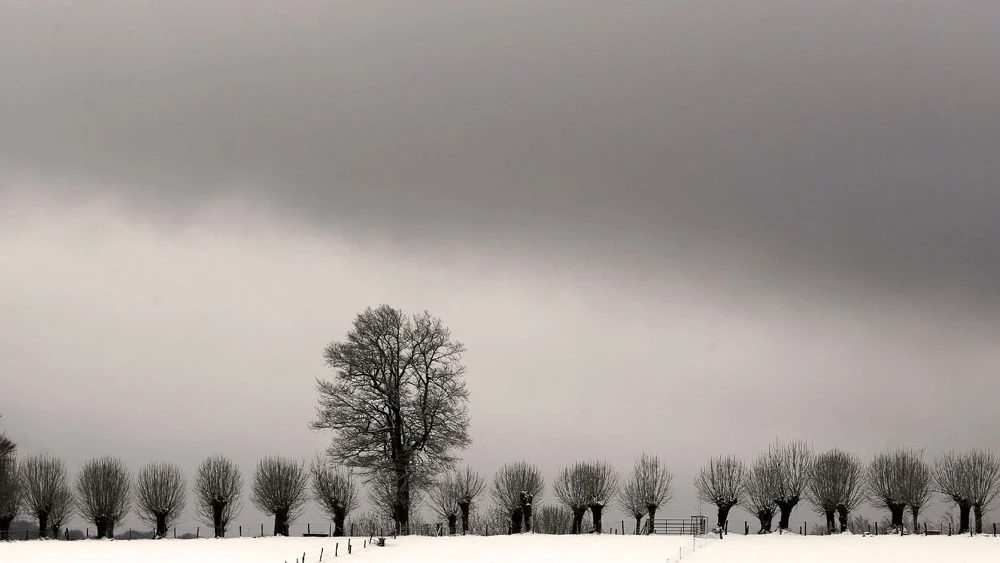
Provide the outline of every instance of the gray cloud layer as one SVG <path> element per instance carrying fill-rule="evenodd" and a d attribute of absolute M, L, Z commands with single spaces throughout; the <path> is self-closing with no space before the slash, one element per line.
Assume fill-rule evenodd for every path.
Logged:
<path fill-rule="evenodd" d="M 8 4 L 3 7 L 0 53 L 5 78 L 0 168 L 5 176 L 50 185 L 61 178 L 111 189 L 143 209 L 185 214 L 205 200 L 234 195 L 332 229 L 406 238 L 477 239 L 539 248 L 583 239 L 599 257 L 663 266 L 676 255 L 693 255 L 737 271 L 751 263 L 776 277 L 812 283 L 833 277 L 891 292 L 947 291 L 952 299 L 993 298 L 1000 269 L 996 149 L 1000 146 L 1000 7 L 984 2 L 830 3 L 513 2 L 452 4 L 371 2 L 135 3 L 99 7 L 74 3 Z"/>

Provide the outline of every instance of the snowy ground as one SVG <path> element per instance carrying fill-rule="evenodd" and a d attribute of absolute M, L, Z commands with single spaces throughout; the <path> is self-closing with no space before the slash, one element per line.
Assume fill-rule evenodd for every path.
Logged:
<path fill-rule="evenodd" d="M 309 563 L 318 562 L 322 548 L 324 561 L 334 560 L 334 544 L 339 543 L 336 560 L 347 563 L 515 563 L 572 561 L 576 563 L 675 563 L 679 560 L 688 563 L 855 563 L 897 561 L 912 563 L 936 563 L 956 561 L 1000 561 L 1000 537 L 948 537 L 776 536 L 728 536 L 724 540 L 671 536 L 559 536 L 523 535 L 519 536 L 440 538 L 417 537 L 389 539 L 386 548 L 364 547 L 364 538 L 352 538 L 352 554 L 346 554 L 346 538 L 251 538 L 233 539 L 46 542 L 17 542 L 0 544 L 0 560 L 4 563 L 38 562 L 111 563 L 139 562 L 146 563 L 217 563 L 221 562 L 276 563 L 305 559 Z"/>

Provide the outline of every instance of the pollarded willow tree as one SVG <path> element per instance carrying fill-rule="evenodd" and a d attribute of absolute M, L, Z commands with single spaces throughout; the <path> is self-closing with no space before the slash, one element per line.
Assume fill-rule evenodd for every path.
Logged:
<path fill-rule="evenodd" d="M 781 488 L 780 469 L 775 459 L 762 453 L 748 470 L 744 494 L 741 500 L 742 508 L 756 517 L 759 522 L 759 534 L 769 534 L 772 530 L 773 520 L 777 507 L 775 499 L 779 497 Z"/>
<path fill-rule="evenodd" d="M 174 526 L 179 519 L 186 504 L 186 479 L 181 469 L 174 464 L 163 462 L 153 462 L 142 467 L 136 476 L 136 506 L 139 518 L 145 523 L 154 526 L 155 538 L 165 538 L 170 527 Z"/>
<path fill-rule="evenodd" d="M 635 534 L 639 534 L 642 516 L 648 516 L 648 521 L 651 526 L 658 508 L 672 499 L 673 490 L 672 486 L 673 478 L 672 474 L 659 457 L 643 452 L 634 463 L 631 475 L 622 487 L 620 497 L 620 504 L 622 509 L 636 520 L 635 529 Z"/>
<path fill-rule="evenodd" d="M 617 473 L 611 465 L 605 461 L 591 461 L 584 464 L 585 470 L 584 475 L 585 495 L 588 500 L 588 506 L 590 510 L 595 533 L 602 534 L 602 524 L 603 510 L 616 496 L 618 489 L 618 478 Z"/>
<path fill-rule="evenodd" d="M 812 471 L 807 489 L 807 496 L 819 513 L 825 516 L 828 534 L 838 531 L 834 518 L 836 514 L 839 518 L 839 532 L 847 532 L 849 522 L 849 514 L 863 503 L 866 491 L 862 466 L 857 457 L 839 449 L 835 448 L 817 456 L 812 466 Z"/>
<path fill-rule="evenodd" d="M 450 479 L 454 486 L 458 502 L 462 524 L 462 535 L 468 534 L 469 529 L 469 524 L 470 514 L 478 498 L 485 489 L 485 481 L 481 474 L 470 467 L 466 466 L 450 474 Z"/>
<path fill-rule="evenodd" d="M 951 452 L 942 455 L 936 459 L 933 471 L 934 480 L 938 491 L 952 500 L 959 509 L 959 533 L 966 533 L 970 531 L 970 512 L 975 510 L 975 533 L 982 533 L 982 518 L 985 511 L 996 499 L 1000 491 L 1000 459 L 992 453 L 981 450 L 974 450 L 963 454 Z"/>
<path fill-rule="evenodd" d="M 335 373 L 335 381 L 316 380 L 319 399 L 316 418 L 310 428 L 332 430 L 337 434 L 327 453 L 337 462 L 357 469 L 369 478 L 391 476 L 393 480 L 392 517 L 401 534 L 408 532 L 411 487 L 415 479 L 431 480 L 432 476 L 450 468 L 456 460 L 453 451 L 469 446 L 467 405 L 468 395 L 464 380 L 465 366 L 461 363 L 464 345 L 452 339 L 450 332 L 439 319 L 426 312 L 410 316 L 385 304 L 358 314 L 345 340 L 329 344 L 324 353 L 325 362 Z"/>
<path fill-rule="evenodd" d="M 55 495 L 52 509 L 49 514 L 49 524 L 52 538 L 58 539 L 63 526 L 73 516 L 75 505 L 75 499 L 68 483 L 65 483 L 60 486 Z"/>
<path fill-rule="evenodd" d="M 344 525 L 347 515 L 359 506 L 360 500 L 356 485 L 350 472 L 336 466 L 328 461 L 316 456 L 312 462 L 310 468 L 312 491 L 313 497 L 328 516 L 334 523 L 334 537 L 340 537 L 345 535 Z"/>
<path fill-rule="evenodd" d="M 538 467 L 523 460 L 506 463 L 495 475 L 491 490 L 491 495 L 495 503 L 509 515 L 510 521 L 509 533 L 520 533 L 522 529 L 526 532 L 531 532 L 531 520 L 533 503 L 541 498 L 544 488 L 544 480 Z"/>
<path fill-rule="evenodd" d="M 738 504 L 745 486 L 747 472 L 745 463 L 732 455 L 723 457 L 713 457 L 708 464 L 702 467 L 695 479 L 695 485 L 698 499 L 715 505 L 717 509 L 717 528 L 724 528 L 731 508 Z"/>
<path fill-rule="evenodd" d="M 931 470 L 922 458 L 922 451 L 913 449 L 897 448 L 876 455 L 869 464 L 866 473 L 868 499 L 876 507 L 890 511 L 890 529 L 897 530 L 903 527 L 903 518 L 906 507 L 910 505 L 914 529 L 916 530 L 918 514 L 929 500 L 931 492 Z"/>
<path fill-rule="evenodd" d="M 811 449 L 805 441 L 795 441 L 787 443 L 779 443 L 771 446 L 765 454 L 776 468 L 778 480 L 778 486 L 776 490 L 775 503 L 780 511 L 779 522 L 779 532 L 788 530 L 792 512 L 802 498 L 808 485 L 812 470 L 813 457 Z"/>
<path fill-rule="evenodd" d="M 308 498 L 307 491 L 309 479 L 303 463 L 277 456 L 267 456 L 259 461 L 252 480 L 251 491 L 251 501 L 259 510 L 274 517 L 274 535 L 289 536 L 290 524 L 300 516 Z"/>
<path fill-rule="evenodd" d="M 230 524 L 240 512 L 242 508 L 243 477 L 239 468 L 231 459 L 221 455 L 215 455 L 202 461 L 197 468 L 194 489 L 196 500 L 196 514 L 201 522 L 213 526 L 215 538 L 223 538 Z"/>
<path fill-rule="evenodd" d="M 440 479 L 430 490 L 430 498 L 433 510 L 440 517 L 446 520 L 448 524 L 448 531 L 449 535 L 457 535 L 458 521 L 461 510 L 459 503 L 457 489 L 449 473 Z"/>
<path fill-rule="evenodd" d="M 114 528 L 127 514 L 131 504 L 132 482 L 130 473 L 122 460 L 112 456 L 106 456 L 88 461 L 82 468 L 77 480 L 77 498 L 80 515 L 96 527 L 97 539 L 114 538 Z"/>
<path fill-rule="evenodd" d="M 575 463 L 561 470 L 558 475 L 553 485 L 553 490 L 556 497 L 562 504 L 566 506 L 572 516 L 570 534 L 581 534 L 581 527 L 584 516 L 588 509 L 589 500 L 587 496 L 586 473 L 586 465 L 582 462 Z"/>
<path fill-rule="evenodd" d="M 68 488 L 67 470 L 63 461 L 53 456 L 44 454 L 28 457 L 21 462 L 21 474 L 24 500 L 24 504 L 27 511 L 38 520 L 40 538 L 47 538 L 50 526 L 50 518 L 54 510 L 58 509 L 61 499 L 60 495 Z"/>
<path fill-rule="evenodd" d="M 0 540 L 8 540 L 10 525 L 20 512 L 23 492 L 22 481 L 19 474 L 19 468 L 16 456 L 16 447 L 8 447 L 6 453 L 0 456 Z"/>

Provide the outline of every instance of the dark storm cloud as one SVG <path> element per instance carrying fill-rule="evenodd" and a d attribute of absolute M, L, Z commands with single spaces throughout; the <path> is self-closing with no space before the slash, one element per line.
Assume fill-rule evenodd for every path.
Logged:
<path fill-rule="evenodd" d="M 57 185 L 86 200 L 89 186 L 101 186 L 145 212 L 185 213 L 210 200 L 233 196 L 274 207 L 280 213 L 321 226 L 393 237 L 428 237 L 549 248 L 593 241 L 594 260 L 616 255 L 655 270 L 677 255 L 712 255 L 731 270 L 746 267 L 769 279 L 841 279 L 885 292 L 933 291 L 970 300 L 995 296 L 1000 269 L 997 177 L 1000 172 L 1000 5 L 990 2 L 507 2 L 257 2 L 5 3 L 0 10 L 0 65 L 4 73 L 0 118 L 0 172 L 8 185 Z"/>

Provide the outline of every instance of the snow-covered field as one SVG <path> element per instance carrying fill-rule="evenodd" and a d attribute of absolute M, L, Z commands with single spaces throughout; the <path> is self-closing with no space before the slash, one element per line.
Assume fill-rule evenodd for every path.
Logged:
<path fill-rule="evenodd" d="M 420 537 L 388 539 L 386 548 L 364 547 L 363 538 L 352 538 L 352 554 L 346 554 L 346 538 L 251 538 L 233 539 L 46 542 L 17 542 L 0 544 L 0 561 L 7 563 L 35 562 L 128 563 L 218 563 L 223 562 L 272 563 L 301 560 L 303 552 L 308 563 L 318 562 L 322 548 L 324 561 L 334 560 L 334 543 L 339 543 L 336 560 L 347 563 L 515 563 L 572 561 L 576 563 L 675 563 L 679 560 L 691 563 L 855 563 L 897 561 L 912 563 L 938 563 L 956 561 L 1000 561 L 1000 538 L 863 536 L 728 536 L 724 540 L 671 536 L 561 536 L 524 535 L 518 536 L 436 538 Z"/>

